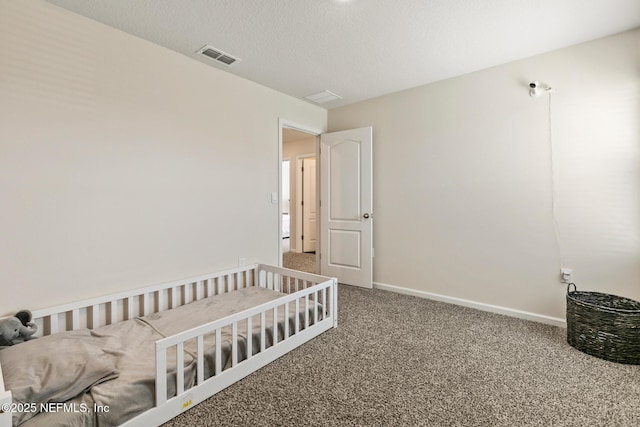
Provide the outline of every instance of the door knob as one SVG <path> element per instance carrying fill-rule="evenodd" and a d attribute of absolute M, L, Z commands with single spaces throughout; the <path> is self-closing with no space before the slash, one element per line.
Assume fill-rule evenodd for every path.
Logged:
<path fill-rule="evenodd" d="M 363 216 L 366 220 L 367 219 L 371 216 L 367 213 L 364 213 Z"/>

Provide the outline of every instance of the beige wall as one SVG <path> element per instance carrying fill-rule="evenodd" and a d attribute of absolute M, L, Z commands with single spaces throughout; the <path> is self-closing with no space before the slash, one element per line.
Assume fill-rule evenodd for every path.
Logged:
<path fill-rule="evenodd" d="M 278 191 L 278 149 L 279 117 L 319 129 L 326 129 L 326 111 L 82 17 L 37 0 L 24 1 L 0 0 L 0 229 L 0 281 L 5 291 L 0 303 L 0 316 L 24 307 L 32 309 L 184 277 L 237 265 L 239 257 L 277 264 L 278 250 L 278 205 L 270 202 L 270 193 Z"/>
<path fill-rule="evenodd" d="M 319 129 L 326 129 L 328 112 L 37 0 L 20 1 L 0 0 L 0 243 L 0 281 L 8 292 L 0 303 L 0 316 L 24 307 L 32 309 L 233 266 L 239 258 L 277 263 L 278 206 L 270 203 L 270 193 L 278 190 L 277 142 L 279 117 Z M 639 96 L 640 31 L 635 31 L 331 111 L 328 116 L 331 130 L 374 125 L 375 246 L 374 281 L 559 318 L 563 317 L 565 287 L 558 283 L 559 253 L 553 231 L 547 98 L 530 99 L 525 84 L 535 78 L 558 88 L 552 99 L 552 135 L 556 153 L 557 215 L 565 266 L 573 268 L 578 287 L 640 298 L 640 217 Z"/>
<path fill-rule="evenodd" d="M 374 125 L 374 237 L 375 243 L 374 278 L 376 282 L 560 319 L 564 317 L 566 287 L 559 283 L 560 255 L 554 234 L 551 198 L 548 97 L 529 98 L 527 84 L 531 79 L 546 82 L 557 89 L 552 98 L 551 113 L 557 189 L 557 219 L 564 266 L 573 268 L 578 289 L 607 292 L 640 299 L 640 92 L 640 29 L 596 41 L 329 111 L 329 131 Z"/>
<path fill-rule="evenodd" d="M 298 175 L 297 164 L 297 157 L 310 154 L 315 154 L 316 148 L 316 137 L 311 135 L 307 138 L 287 141 L 283 141 L 283 159 L 289 159 L 291 163 L 290 174 L 290 213 L 291 235 L 290 240 L 291 250 L 295 252 L 301 252 L 303 248 L 299 248 L 297 244 L 298 234 L 296 229 L 297 217 L 297 205 L 299 202 L 297 196 L 298 189 L 297 186 Z"/>

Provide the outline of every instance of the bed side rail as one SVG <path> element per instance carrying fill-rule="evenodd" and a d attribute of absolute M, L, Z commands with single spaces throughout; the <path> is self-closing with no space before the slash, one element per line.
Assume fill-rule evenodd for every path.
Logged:
<path fill-rule="evenodd" d="M 7 405 L 12 405 L 12 395 L 10 391 L 6 390 L 4 385 L 2 371 L 0 366 L 0 427 L 12 427 L 12 411 L 8 410 Z"/>
<path fill-rule="evenodd" d="M 258 286 L 286 293 L 291 293 L 314 285 L 330 279 L 329 277 L 322 276 L 310 273 L 262 264 L 258 264 L 256 268 L 256 277 L 257 281 L 256 286 Z"/>
<path fill-rule="evenodd" d="M 314 281 L 319 277 L 324 281 L 252 308 L 157 341 L 156 346 L 156 407 L 171 402 L 184 400 L 183 407 L 198 403 L 203 400 L 193 396 L 199 387 L 218 387 L 216 392 L 252 372 L 259 367 L 280 356 L 317 335 L 335 326 L 337 315 L 337 280 L 314 276 Z M 230 367 L 223 370 L 220 350 L 215 352 L 215 370 L 210 378 L 204 378 L 204 336 L 215 336 L 215 349 L 222 348 L 222 331 L 225 327 L 232 330 L 231 344 Z M 195 339 L 197 348 L 196 385 L 185 393 L 184 376 L 184 347 L 186 342 Z M 259 326 L 259 348 L 253 348 L 252 339 L 246 339 L 246 357 L 242 360 L 238 360 L 238 325 L 247 326 L 247 331 L 252 331 Z M 175 369 L 177 395 L 171 399 L 167 394 L 167 352 L 175 348 L 177 357 Z M 304 319 L 296 314 L 293 328 L 284 320 L 283 339 L 279 340 L 276 326 L 266 321 L 266 313 L 273 313 L 272 319 L 278 319 L 278 313 L 284 313 L 284 319 L 289 319 L 292 302 L 296 313 L 304 312 Z M 284 270 L 268 268 L 277 274 L 284 274 Z M 267 338 L 270 338 L 273 344 L 267 347 Z M 316 301 L 325 308 L 323 314 Z M 259 325 L 254 323 L 254 317 L 258 318 Z M 271 327 L 271 336 L 267 337 L 269 327 Z"/>
<path fill-rule="evenodd" d="M 255 271 L 256 286 L 267 288 L 288 294 L 299 291 L 329 280 L 334 282 L 337 287 L 337 279 L 310 273 L 262 264 L 258 264 Z M 334 310 L 337 314 L 338 300 L 337 291 L 335 292 L 332 299 L 323 306 Z M 337 327 L 337 316 L 334 317 L 334 327 Z"/>
<path fill-rule="evenodd" d="M 170 282 L 145 287 L 76 302 L 33 311 L 34 322 L 39 325 L 36 336 L 48 335 L 59 332 L 86 328 L 93 329 L 98 327 L 173 308 L 204 298 L 251 286 L 255 283 L 255 279 L 257 264 L 245 266 Z"/>

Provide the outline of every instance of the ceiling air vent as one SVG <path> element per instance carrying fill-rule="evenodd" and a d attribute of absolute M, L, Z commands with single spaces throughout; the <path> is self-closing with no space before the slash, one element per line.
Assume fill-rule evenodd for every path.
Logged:
<path fill-rule="evenodd" d="M 323 104 L 332 101 L 342 99 L 342 96 L 338 95 L 335 93 L 328 90 L 327 90 L 313 94 L 305 96 L 304 98 L 318 104 Z"/>
<path fill-rule="evenodd" d="M 208 45 L 205 46 L 198 50 L 197 53 L 205 56 L 217 62 L 230 66 L 234 63 L 241 60 L 226 53 L 221 50 Z"/>

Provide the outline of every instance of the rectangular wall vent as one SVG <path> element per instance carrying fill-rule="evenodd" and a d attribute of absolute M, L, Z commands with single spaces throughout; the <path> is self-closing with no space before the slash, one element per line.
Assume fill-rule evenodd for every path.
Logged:
<path fill-rule="evenodd" d="M 199 49 L 196 53 L 203 55 L 215 61 L 223 64 L 229 66 L 240 60 L 240 59 L 229 54 L 221 50 L 208 45 L 206 45 Z"/>

